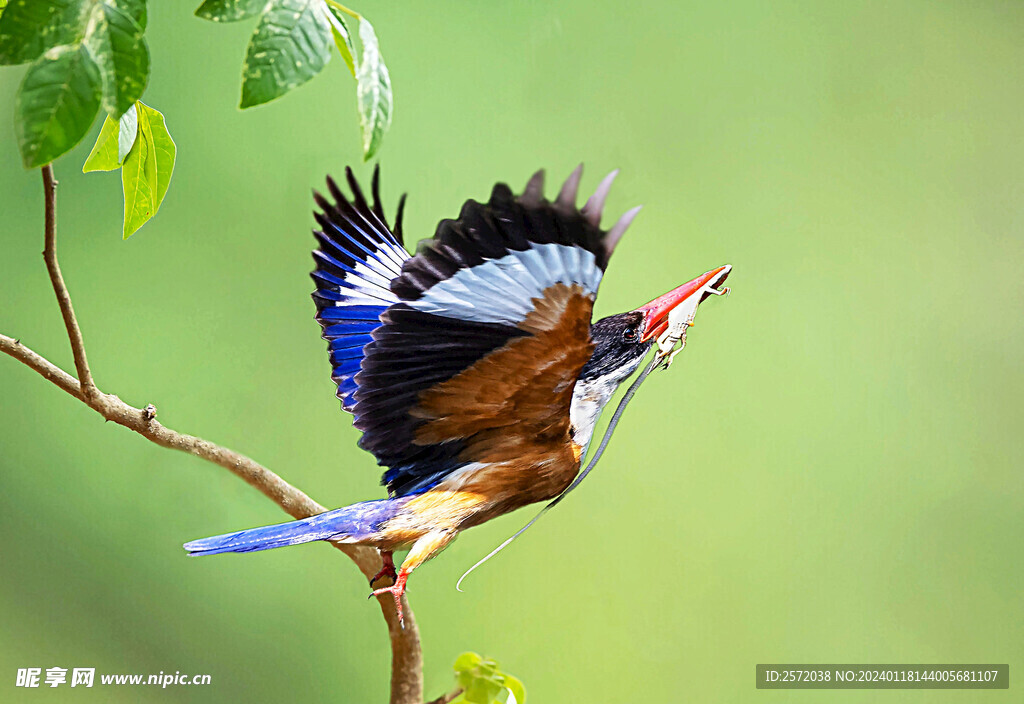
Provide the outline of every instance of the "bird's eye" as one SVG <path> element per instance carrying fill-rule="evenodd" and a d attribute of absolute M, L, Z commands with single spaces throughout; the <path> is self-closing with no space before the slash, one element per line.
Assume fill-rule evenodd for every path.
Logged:
<path fill-rule="evenodd" d="M 638 340 L 639 336 L 637 330 L 632 328 L 627 328 L 623 333 L 623 340 L 629 343 L 634 343 Z"/>

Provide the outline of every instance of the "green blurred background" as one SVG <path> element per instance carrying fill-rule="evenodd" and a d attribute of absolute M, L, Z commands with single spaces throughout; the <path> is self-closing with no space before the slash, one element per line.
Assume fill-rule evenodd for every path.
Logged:
<path fill-rule="evenodd" d="M 1008 692 L 758 692 L 753 685 L 758 662 L 1008 662 L 1017 679 L 1024 667 L 1021 438 L 1024 185 L 1024 6 L 1017 2 L 666 2 L 633 4 L 444 1 L 427 4 L 364 2 L 355 6 L 374 22 L 394 80 L 395 120 L 380 157 L 387 203 L 409 190 L 406 231 L 414 241 L 500 179 L 519 187 L 539 165 L 559 181 L 582 159 L 588 189 L 609 169 L 622 168 L 608 212 L 647 205 L 609 267 L 597 313 L 629 309 L 718 264 L 733 263 L 732 297 L 708 302 L 676 367 L 642 389 L 597 472 L 573 497 L 455 593 L 457 576 L 529 517 L 525 511 L 471 531 L 413 578 L 410 597 L 422 630 L 430 698 L 452 687 L 451 663 L 464 649 L 486 653 L 525 681 L 533 702 L 745 701 L 1019 701 L 1019 684 Z M 99 385 L 136 405 L 156 404 L 162 421 L 252 455 L 330 507 L 381 496 L 377 470 L 336 401 L 310 299 L 311 188 L 360 158 L 353 83 L 337 56 L 322 76 L 270 106 L 238 112 L 241 59 L 253 24 L 215 25 L 192 17 L 190 4 L 153 2 L 148 33 L 154 68 L 144 100 L 164 112 L 179 149 L 173 182 L 159 215 L 126 243 L 120 240 L 121 193 L 117 174 L 80 174 L 92 138 L 58 162 L 60 253 Z M 189 561 L 179 546 L 188 539 L 284 520 L 279 508 L 221 468 L 155 446 L 99 417 L 12 359 L 0 359 L 0 701 L 386 701 L 389 659 L 385 628 L 358 572 L 327 545 Z M 1 329 L 70 370 L 73 365 L 43 265 L 41 177 L 19 166 L 10 107 L 23 69 L 0 70 Z M 209 672 L 209 687 L 15 690 L 15 669 L 56 665 L 114 672 Z"/>

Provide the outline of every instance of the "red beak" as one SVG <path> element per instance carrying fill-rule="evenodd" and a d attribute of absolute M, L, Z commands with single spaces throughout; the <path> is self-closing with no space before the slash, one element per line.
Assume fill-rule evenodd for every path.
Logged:
<path fill-rule="evenodd" d="M 709 295 L 716 295 L 723 292 L 716 288 L 724 283 L 731 270 L 731 265 L 725 265 L 707 272 L 640 307 L 636 311 L 644 313 L 644 329 L 641 341 L 644 342 L 659 337 L 669 326 L 668 318 L 672 310 L 689 301 L 695 310 L 701 301 Z"/>

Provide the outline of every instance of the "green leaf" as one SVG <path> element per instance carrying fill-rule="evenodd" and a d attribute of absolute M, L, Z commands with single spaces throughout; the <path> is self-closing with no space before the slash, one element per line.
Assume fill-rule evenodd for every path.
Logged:
<path fill-rule="evenodd" d="M 83 0 L 21 0 L 8 5 L 0 16 L 0 65 L 13 65 L 34 61 L 47 50 L 59 45 L 76 43 L 83 27 L 86 4 Z"/>
<path fill-rule="evenodd" d="M 464 696 L 467 702 L 471 702 L 474 704 L 492 704 L 504 690 L 502 686 L 488 679 L 477 678 L 465 688 Z"/>
<path fill-rule="evenodd" d="M 118 146 L 117 152 L 118 158 L 118 163 L 122 163 L 130 150 L 136 139 L 137 133 L 137 108 L 133 104 L 122 116 L 119 121 Z"/>
<path fill-rule="evenodd" d="M 102 127 L 99 135 L 83 167 L 83 173 L 98 171 L 110 171 L 119 168 L 121 160 L 118 155 L 119 127 L 118 122 L 107 116 Z"/>
<path fill-rule="evenodd" d="M 332 5 L 327 4 L 328 15 L 335 44 L 339 52 L 349 69 L 353 77 L 356 77 L 355 49 L 351 38 L 351 34 L 342 12 Z"/>
<path fill-rule="evenodd" d="M 125 204 L 123 237 L 126 239 L 156 214 L 166 193 L 173 170 L 177 150 L 166 128 L 163 116 L 160 112 L 138 101 L 136 108 L 138 135 L 122 166 L 122 180 Z"/>
<path fill-rule="evenodd" d="M 129 12 L 107 2 L 99 2 L 94 5 L 90 14 L 87 32 L 84 40 L 99 66 L 103 82 L 103 107 L 111 117 L 118 118 L 140 98 L 147 84 L 149 71 L 149 50 L 143 38 L 143 29 Z"/>
<path fill-rule="evenodd" d="M 109 5 L 115 6 L 132 17 L 142 30 L 146 29 L 148 17 L 147 14 L 146 0 L 99 0 Z"/>
<path fill-rule="evenodd" d="M 323 9 L 323 0 L 271 0 L 263 12 L 255 32 L 250 41 L 243 70 L 243 81 L 240 108 L 246 108 L 265 103 L 277 98 L 316 75 L 326 64 L 330 57 L 331 28 Z"/>
<path fill-rule="evenodd" d="M 176 147 L 166 128 L 163 116 L 160 112 L 138 101 L 117 121 L 107 116 L 97 141 L 82 171 L 111 170 L 121 167 L 125 207 L 123 235 L 125 240 L 157 213 L 164 198 L 173 172 L 176 154 Z M 119 152 L 122 148 L 126 151 L 121 164 Z"/>
<path fill-rule="evenodd" d="M 114 120 L 108 115 L 105 120 L 95 144 L 83 167 L 83 173 L 95 171 L 109 171 L 119 168 L 130 151 L 136 139 L 138 126 L 136 106 L 133 104 L 119 120 Z"/>
<path fill-rule="evenodd" d="M 155 214 L 155 188 L 147 176 L 146 162 L 150 157 L 150 148 L 144 136 L 136 141 L 122 165 L 122 180 L 124 199 L 124 221 L 123 236 L 125 240 Z"/>
<path fill-rule="evenodd" d="M 482 657 L 476 653 L 472 652 L 465 652 L 456 659 L 453 667 L 457 674 L 458 673 L 474 670 L 482 661 Z"/>
<path fill-rule="evenodd" d="M 510 675 L 505 675 L 503 685 L 510 691 L 515 703 L 516 704 L 524 704 L 526 697 L 526 692 L 523 683 L 517 678 Z M 512 702 L 508 702 L 507 704 L 512 704 Z"/>
<path fill-rule="evenodd" d="M 363 138 L 363 153 L 364 161 L 370 159 L 379 149 L 383 136 L 391 122 L 393 106 L 392 90 L 389 74 L 380 52 L 377 38 L 371 24 L 362 18 L 359 29 L 362 46 L 362 53 L 357 72 L 357 99 Z"/>
<path fill-rule="evenodd" d="M 458 685 L 464 691 L 456 701 L 477 704 L 524 704 L 526 696 L 525 689 L 521 681 L 500 671 L 497 662 L 489 658 L 484 658 L 474 652 L 466 652 L 459 656 L 454 664 Z"/>
<path fill-rule="evenodd" d="M 23 162 L 26 168 L 36 168 L 52 161 L 75 146 L 88 131 L 99 109 L 101 80 L 99 70 L 84 45 L 56 47 L 47 51 L 29 67 L 16 97 L 16 129 Z"/>
<path fill-rule="evenodd" d="M 241 20 L 258 15 L 267 4 L 267 0 L 205 0 L 195 12 L 195 16 L 215 22 L 229 22 Z"/>
<path fill-rule="evenodd" d="M 151 173 L 153 181 L 156 185 L 156 194 L 155 209 L 159 209 L 170 182 L 176 158 L 176 146 L 166 128 L 164 117 L 160 112 L 139 101 L 138 105 L 138 119 L 141 130 L 150 144 L 150 154 L 152 161 Z"/>

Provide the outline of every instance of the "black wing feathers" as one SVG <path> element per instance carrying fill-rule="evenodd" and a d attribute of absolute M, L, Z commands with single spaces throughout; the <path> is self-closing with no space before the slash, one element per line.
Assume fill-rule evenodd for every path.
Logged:
<path fill-rule="evenodd" d="M 601 270 L 605 269 L 609 255 L 603 241 L 604 233 L 599 227 L 591 223 L 575 208 L 569 209 L 542 199 L 516 199 L 507 185 L 500 183 L 494 187 L 489 201 L 485 205 L 471 199 L 465 203 L 457 221 L 445 220 L 440 223 L 434 238 L 420 244 L 416 255 L 404 264 L 401 275 L 392 282 L 391 290 L 403 300 L 416 300 L 435 284 L 450 277 L 457 269 L 478 265 L 486 259 L 497 259 L 513 251 L 527 250 L 531 243 L 540 244 L 551 243 L 579 246 L 593 253 Z"/>

